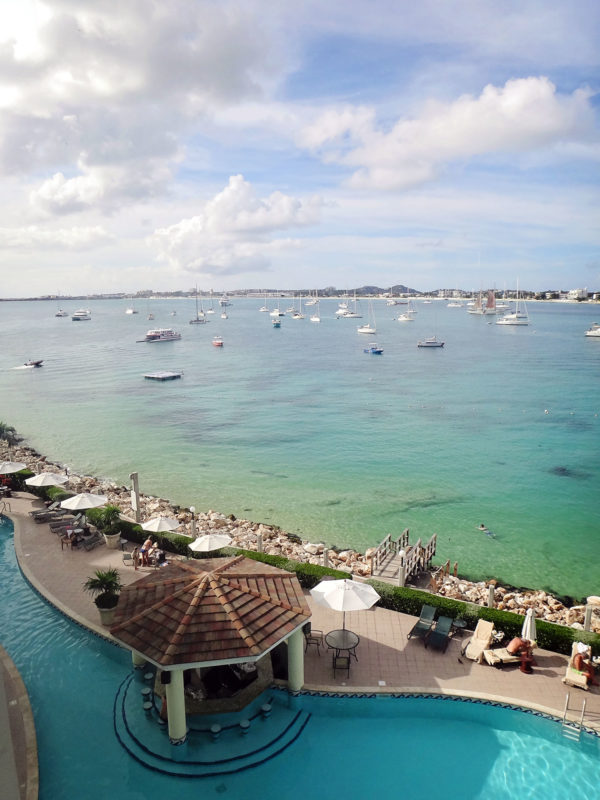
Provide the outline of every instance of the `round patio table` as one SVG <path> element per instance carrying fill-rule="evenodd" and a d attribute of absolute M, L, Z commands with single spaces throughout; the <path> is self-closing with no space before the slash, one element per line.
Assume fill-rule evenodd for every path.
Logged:
<path fill-rule="evenodd" d="M 342 651 L 346 651 L 357 660 L 355 649 L 360 640 L 357 634 L 347 629 L 339 629 L 330 632 L 325 635 L 325 640 L 328 647 L 335 650 L 337 656 Z"/>

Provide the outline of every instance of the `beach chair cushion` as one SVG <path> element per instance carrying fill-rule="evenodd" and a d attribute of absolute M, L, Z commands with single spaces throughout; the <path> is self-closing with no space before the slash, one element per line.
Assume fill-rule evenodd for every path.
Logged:
<path fill-rule="evenodd" d="M 461 652 L 466 657 L 479 663 L 483 663 L 484 658 L 483 654 L 485 650 L 489 649 L 492 641 L 494 632 L 493 623 L 487 620 L 479 619 L 473 635 L 467 642 Z"/>

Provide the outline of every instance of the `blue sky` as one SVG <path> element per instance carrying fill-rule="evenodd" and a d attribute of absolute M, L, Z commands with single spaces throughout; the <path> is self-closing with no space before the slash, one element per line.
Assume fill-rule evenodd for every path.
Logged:
<path fill-rule="evenodd" d="M 510 287 L 600 290 L 598 79 L 600 5 L 592 0 L 499 2 L 488 0 L 329 2 L 194 0 L 124 0 L 117 15 L 112 0 L 0 1 L 0 251 L 3 297 L 60 293 L 190 289 L 282 288 L 405 284 L 417 289 Z"/>

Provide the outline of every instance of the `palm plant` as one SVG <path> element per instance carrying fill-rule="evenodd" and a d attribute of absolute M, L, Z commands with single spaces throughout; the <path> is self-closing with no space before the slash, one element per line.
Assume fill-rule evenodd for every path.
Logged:
<path fill-rule="evenodd" d="M 120 592 L 122 588 L 121 580 L 117 568 L 110 568 L 106 570 L 96 570 L 93 577 L 88 577 L 83 585 L 84 589 L 95 597 L 94 601 L 98 608 L 111 608 L 117 605 Z"/>

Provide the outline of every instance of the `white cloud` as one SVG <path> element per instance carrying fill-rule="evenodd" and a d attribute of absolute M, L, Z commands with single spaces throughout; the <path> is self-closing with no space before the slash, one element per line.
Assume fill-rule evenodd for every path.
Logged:
<path fill-rule="evenodd" d="M 49 230 L 34 225 L 18 228 L 0 228 L 0 249 L 11 250 L 71 250 L 76 251 L 92 249 L 109 243 L 113 238 L 102 226 L 86 227 L 76 227 L 53 230 Z"/>
<path fill-rule="evenodd" d="M 317 196 L 304 201 L 276 191 L 266 198 L 257 197 L 249 183 L 240 175 L 230 177 L 228 185 L 203 207 L 201 214 L 185 219 L 169 227 L 156 230 L 148 242 L 158 251 L 159 258 L 168 262 L 173 269 L 186 271 L 197 270 L 211 275 L 243 272 L 266 269 L 273 253 L 300 245 L 297 241 L 287 238 L 273 238 L 276 231 L 312 225 L 318 222 L 322 201 Z"/>
<path fill-rule="evenodd" d="M 324 160 L 333 160 L 356 169 L 350 181 L 351 186 L 363 189 L 404 189 L 432 180 L 443 165 L 458 160 L 504 153 L 524 153 L 570 141 L 589 140 L 593 131 L 594 117 L 589 101 L 591 92 L 579 90 L 570 95 L 560 95 L 548 78 L 529 78 L 508 81 L 503 87 L 486 86 L 478 98 L 467 94 L 450 103 L 427 102 L 418 118 L 399 120 L 388 133 L 375 128 L 373 115 L 364 109 L 354 114 L 346 108 L 337 111 L 329 110 L 303 130 L 299 141 L 320 151 Z"/>

